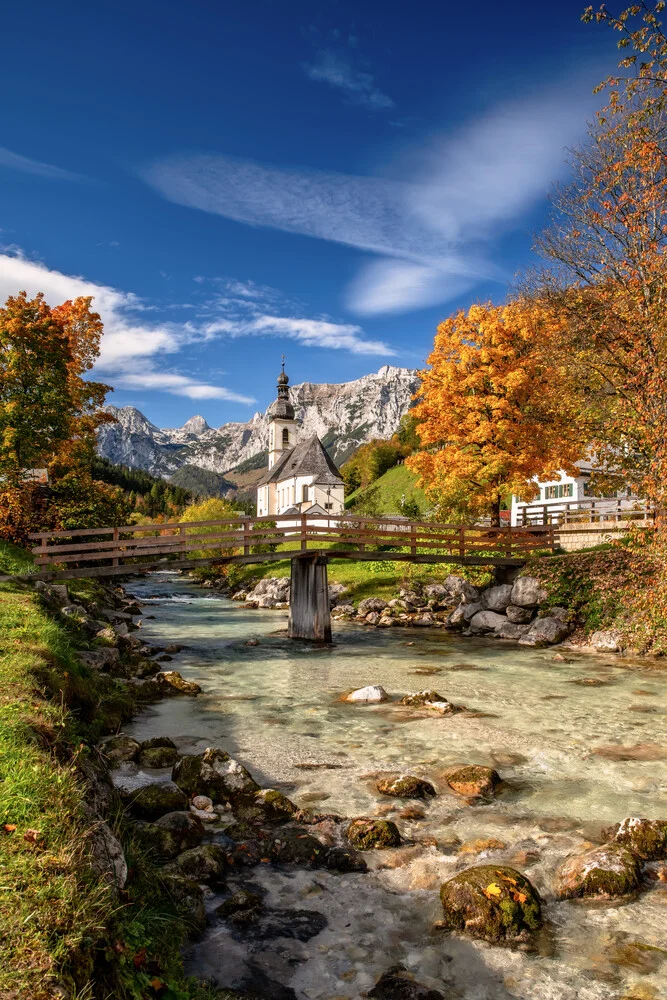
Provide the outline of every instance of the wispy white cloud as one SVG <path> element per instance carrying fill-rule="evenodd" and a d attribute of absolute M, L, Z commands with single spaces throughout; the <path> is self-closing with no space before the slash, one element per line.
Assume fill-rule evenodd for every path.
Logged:
<path fill-rule="evenodd" d="M 127 389 L 149 389 L 165 391 L 172 394 L 184 396 L 193 399 L 216 399 L 250 404 L 254 402 L 254 398 L 234 392 L 225 388 L 198 381 L 192 378 L 175 373 L 150 371 L 142 371 L 134 373 L 122 373 L 115 378 L 115 387 Z"/>
<path fill-rule="evenodd" d="M 350 102 L 364 107 L 370 110 L 384 110 L 394 107 L 394 101 L 377 86 L 373 75 L 359 65 L 359 56 L 348 50 L 327 48 L 318 51 L 313 62 L 303 64 L 304 73 L 312 80 L 325 83 L 343 92 Z"/>
<path fill-rule="evenodd" d="M 12 151 L 4 147 L 0 147 L 0 167 L 4 167 L 22 172 L 57 180 L 78 181 L 87 179 L 83 175 L 63 169 L 53 165 L 34 160 Z"/>
<path fill-rule="evenodd" d="M 287 169 L 221 155 L 185 155 L 164 159 L 145 168 L 142 177 L 169 200 L 247 224 L 273 228 L 352 246 L 375 256 L 375 260 L 363 266 L 348 290 L 345 301 L 356 313 L 369 315 L 404 311 L 450 300 L 483 281 L 506 281 L 509 276 L 492 261 L 494 243 L 502 234 L 518 226 L 563 170 L 566 148 L 582 136 L 594 99 L 585 100 L 586 83 L 578 79 L 518 102 L 508 102 L 452 134 L 430 136 L 393 166 L 392 176 L 356 176 L 304 169 Z"/>
<path fill-rule="evenodd" d="M 396 352 L 384 342 L 366 339 L 362 327 L 352 324 L 335 323 L 328 320 L 278 316 L 257 312 L 248 315 L 232 314 L 213 320 L 203 328 L 210 335 L 223 333 L 233 337 L 270 335 L 287 337 L 299 342 L 305 346 L 349 351 L 354 354 L 396 356 Z"/>

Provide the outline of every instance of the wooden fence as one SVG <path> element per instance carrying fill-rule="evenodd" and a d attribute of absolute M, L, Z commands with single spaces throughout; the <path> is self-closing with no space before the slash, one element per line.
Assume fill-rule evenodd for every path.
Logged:
<path fill-rule="evenodd" d="M 537 503 L 517 508 L 517 519 L 520 526 L 547 525 L 560 525 L 602 522 L 653 521 L 654 511 L 643 501 L 636 498 L 605 498 L 579 501 L 561 501 L 549 503 Z"/>
<path fill-rule="evenodd" d="M 38 543 L 33 549 L 39 576 L 46 578 L 84 576 L 107 576 L 159 568 L 185 568 L 204 563 L 221 562 L 251 563 L 291 558 L 315 551 L 336 558 L 425 562 L 454 562 L 475 564 L 518 565 L 532 552 L 540 550 L 554 551 L 558 537 L 553 525 L 523 528 L 464 526 L 411 521 L 399 518 L 376 518 L 343 515 L 329 519 L 305 513 L 259 517 L 241 517 L 221 520 L 40 532 L 30 536 Z"/>

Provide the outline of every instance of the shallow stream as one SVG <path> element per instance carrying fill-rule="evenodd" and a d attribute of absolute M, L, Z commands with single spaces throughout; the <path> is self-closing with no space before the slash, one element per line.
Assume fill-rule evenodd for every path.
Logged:
<path fill-rule="evenodd" d="M 347 816 L 380 815 L 394 820 L 412 846 L 367 853 L 370 874 L 278 870 L 266 865 L 247 870 L 238 882 L 259 887 L 273 911 L 318 911 L 328 924 L 300 931 L 285 913 L 265 935 L 242 934 L 221 921 L 209 929 L 187 956 L 190 972 L 230 986 L 267 979 L 277 984 L 266 996 L 350 1000 L 363 996 L 387 969 L 401 963 L 417 981 L 459 1000 L 667 1000 L 667 883 L 652 881 L 636 900 L 621 905 L 555 901 L 551 888 L 555 869 L 563 857 L 600 840 L 600 829 L 629 815 L 658 818 L 667 814 L 667 671 L 653 665 L 569 653 L 559 662 L 553 650 L 526 650 L 493 640 L 461 638 L 443 630 L 403 629 L 370 630 L 349 623 L 334 623 L 335 646 L 320 648 L 285 639 L 286 611 L 253 611 L 169 574 L 155 574 L 129 588 L 145 605 L 141 633 L 149 643 L 184 645 L 170 666 L 203 687 L 200 697 L 167 699 L 139 716 L 128 731 L 139 738 L 170 735 L 186 753 L 217 745 L 245 764 L 261 786 L 280 788 L 300 806 Z M 525 872 L 543 896 L 549 931 L 537 952 L 527 953 L 448 936 L 432 928 L 441 915 L 438 886 L 458 870 L 473 863 L 509 863 Z M 443 718 L 390 703 L 370 707 L 341 703 L 340 693 L 369 684 L 380 684 L 395 698 L 428 688 L 473 711 Z M 470 805 L 446 788 L 443 770 L 457 762 L 495 766 L 506 784 L 492 804 Z M 425 804 L 389 799 L 378 794 L 372 776 L 380 772 L 412 772 L 433 782 L 438 796 Z M 481 852 L 468 842 L 493 838 L 498 843 Z M 155 780 L 156 772 L 133 776 L 132 781 Z"/>

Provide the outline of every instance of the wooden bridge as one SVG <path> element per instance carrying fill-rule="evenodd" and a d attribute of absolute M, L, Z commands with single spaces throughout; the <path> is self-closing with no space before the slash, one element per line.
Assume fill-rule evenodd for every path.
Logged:
<path fill-rule="evenodd" d="M 519 567 L 533 551 L 554 551 L 559 538 L 555 525 L 520 527 L 485 527 L 409 521 L 402 518 L 341 515 L 330 517 L 291 514 L 260 517 L 244 516 L 222 520 L 39 532 L 30 537 L 38 543 L 33 549 L 37 570 L 29 579 L 58 580 L 80 577 L 103 577 L 138 574 L 157 569 L 178 570 L 213 564 L 244 564 L 291 560 L 290 637 L 329 641 L 331 637 L 327 576 L 328 559 L 405 561 L 415 563 L 447 563 L 504 568 Z"/>

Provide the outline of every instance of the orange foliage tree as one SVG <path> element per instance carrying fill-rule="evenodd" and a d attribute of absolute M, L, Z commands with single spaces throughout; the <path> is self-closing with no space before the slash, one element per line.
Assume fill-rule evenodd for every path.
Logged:
<path fill-rule="evenodd" d="M 493 523 L 499 523 L 501 509 L 509 503 L 512 495 L 528 501 L 538 493 L 534 478 L 554 478 L 560 469 L 572 471 L 573 463 L 584 456 L 587 432 L 582 422 L 566 365 L 554 365 L 548 361 L 548 342 L 555 336 L 553 316 L 535 304 L 519 301 L 504 306 L 476 305 L 447 319 L 438 328 L 428 370 L 421 373 L 420 400 L 412 412 L 417 420 L 421 449 L 406 459 L 406 465 L 421 476 L 421 485 L 434 504 L 439 519 L 460 521 L 490 516 Z"/>

